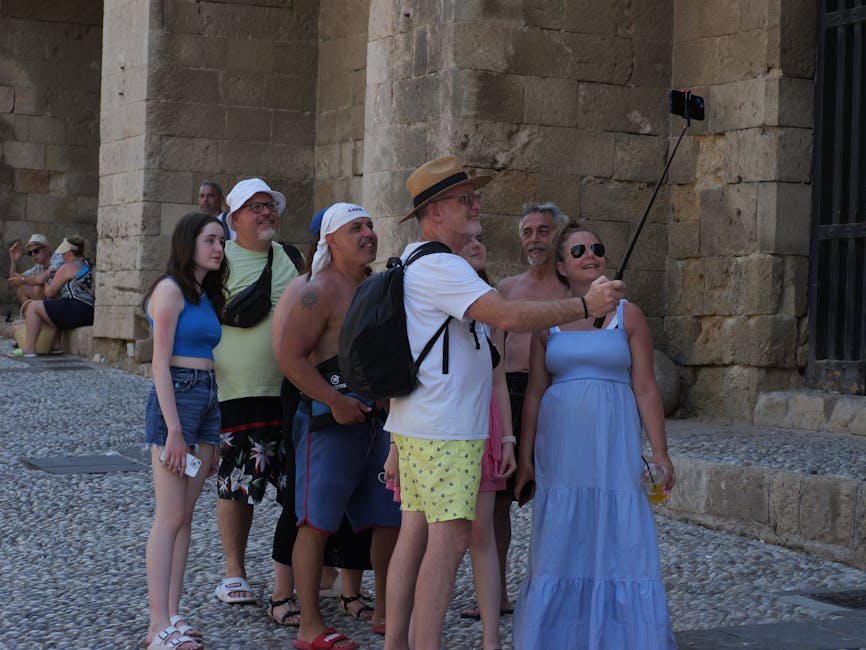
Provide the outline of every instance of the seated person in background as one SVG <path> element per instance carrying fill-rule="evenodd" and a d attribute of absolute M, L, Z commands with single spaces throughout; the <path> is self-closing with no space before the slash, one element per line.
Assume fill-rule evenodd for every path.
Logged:
<path fill-rule="evenodd" d="M 56 252 L 63 256 L 64 263 L 56 272 L 51 281 L 44 289 L 45 299 L 31 301 L 26 314 L 26 337 L 22 351 L 24 357 L 36 357 L 35 346 L 37 338 L 43 326 L 59 330 L 70 329 L 93 324 L 94 310 L 94 298 L 92 268 L 92 263 L 83 257 L 85 240 L 78 235 L 63 239 Z M 56 333 L 52 353 L 62 353 Z"/>
<path fill-rule="evenodd" d="M 30 256 L 34 263 L 32 267 L 23 272 L 18 273 L 18 264 L 24 254 L 19 241 L 14 242 L 9 248 L 10 260 L 10 274 L 8 281 L 11 287 L 15 288 L 17 300 L 22 304 L 28 300 L 44 298 L 44 288 L 53 274 L 63 263 L 63 256 L 57 252 L 53 253 L 44 234 L 33 233 L 26 245 L 26 255 Z"/>

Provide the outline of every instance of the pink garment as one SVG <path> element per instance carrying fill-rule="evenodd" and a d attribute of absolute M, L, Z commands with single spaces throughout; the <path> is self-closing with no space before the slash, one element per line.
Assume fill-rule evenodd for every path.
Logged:
<path fill-rule="evenodd" d="M 502 421 L 495 391 L 491 393 L 490 416 L 490 425 L 489 436 L 486 442 L 485 451 L 482 457 L 481 478 L 479 492 L 492 492 L 506 489 L 506 480 L 493 478 L 494 472 L 498 469 L 502 456 Z"/>

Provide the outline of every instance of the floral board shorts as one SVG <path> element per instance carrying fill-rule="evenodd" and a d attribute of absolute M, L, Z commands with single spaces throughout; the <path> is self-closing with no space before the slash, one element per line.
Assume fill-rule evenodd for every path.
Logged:
<path fill-rule="evenodd" d="M 222 416 L 220 462 L 217 487 L 219 498 L 239 501 L 252 505 L 260 503 L 270 482 L 277 490 L 277 501 L 282 503 L 283 493 L 288 483 L 285 466 L 285 448 L 282 429 L 282 405 L 279 397 L 251 397 L 220 402 L 220 408 Z"/>
<path fill-rule="evenodd" d="M 474 520 L 480 481 L 482 457 L 486 440 L 434 440 L 415 438 L 392 433 L 392 440 L 396 443 L 399 453 L 400 488 L 403 511 L 419 511 L 424 513 L 428 523 L 433 523 L 458 519 Z"/>

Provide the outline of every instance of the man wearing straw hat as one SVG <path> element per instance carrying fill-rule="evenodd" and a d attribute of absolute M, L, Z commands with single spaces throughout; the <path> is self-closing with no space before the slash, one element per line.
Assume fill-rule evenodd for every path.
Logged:
<path fill-rule="evenodd" d="M 378 240 L 368 213 L 359 205 L 337 202 L 323 214 L 318 244 L 311 263 L 310 279 L 298 292 L 289 310 L 280 346 L 279 363 L 289 379 L 302 393 L 293 431 L 296 458 L 295 505 L 299 528 L 292 558 L 301 616 L 296 649 L 330 647 L 349 650 L 359 645 L 324 624 L 318 602 L 325 543 L 340 527 L 344 512 L 355 532 L 373 528 L 370 558 L 376 582 L 376 601 L 371 620 L 373 632 L 385 633 L 386 577 L 401 518 L 399 509 L 378 475 L 388 454 L 389 440 L 383 428 L 384 415 L 370 403 L 349 392 L 341 376 L 337 356 L 342 322 L 357 287 L 368 276 L 368 267 L 376 258 Z M 372 609 L 361 601 L 361 595 L 342 596 L 342 610 L 359 618 L 361 611 Z M 362 604 L 358 611 L 349 608 L 354 601 Z"/>
<path fill-rule="evenodd" d="M 393 442 L 385 468 L 385 479 L 399 483 L 402 501 L 402 524 L 388 573 L 386 650 L 409 650 L 409 620 L 414 607 L 414 649 L 421 650 L 440 649 L 442 629 L 458 567 L 469 544 L 480 478 L 481 458 L 488 433 L 492 375 L 491 353 L 485 340 L 479 341 L 472 321 L 484 322 L 506 331 L 532 331 L 582 318 L 601 316 L 613 310 L 623 295 L 623 283 L 599 277 L 585 296 L 544 302 L 505 300 L 458 255 L 440 253 L 423 256 L 407 268 L 404 278 L 404 301 L 410 346 L 414 358 L 449 315 L 448 336 L 440 336 L 418 371 L 418 387 L 409 395 L 392 399 L 386 427 Z M 457 252 L 481 231 L 479 189 L 492 179 L 488 176 L 469 177 L 460 160 L 450 155 L 422 165 L 409 176 L 406 184 L 414 206 L 403 221 L 416 217 L 422 236 L 403 250 L 404 259 L 425 241 L 441 241 Z"/>

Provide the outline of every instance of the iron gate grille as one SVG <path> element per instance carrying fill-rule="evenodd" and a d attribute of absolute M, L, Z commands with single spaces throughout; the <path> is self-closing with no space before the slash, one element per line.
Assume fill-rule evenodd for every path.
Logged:
<path fill-rule="evenodd" d="M 849 394 L 866 394 L 866 320 L 863 315 L 866 302 L 866 166 L 860 159 L 866 152 L 866 119 L 863 93 L 864 79 L 864 31 L 866 27 L 866 0 L 822 0 L 818 10 L 818 47 L 813 170 L 809 295 L 809 355 L 806 380 L 809 388 Z"/>

